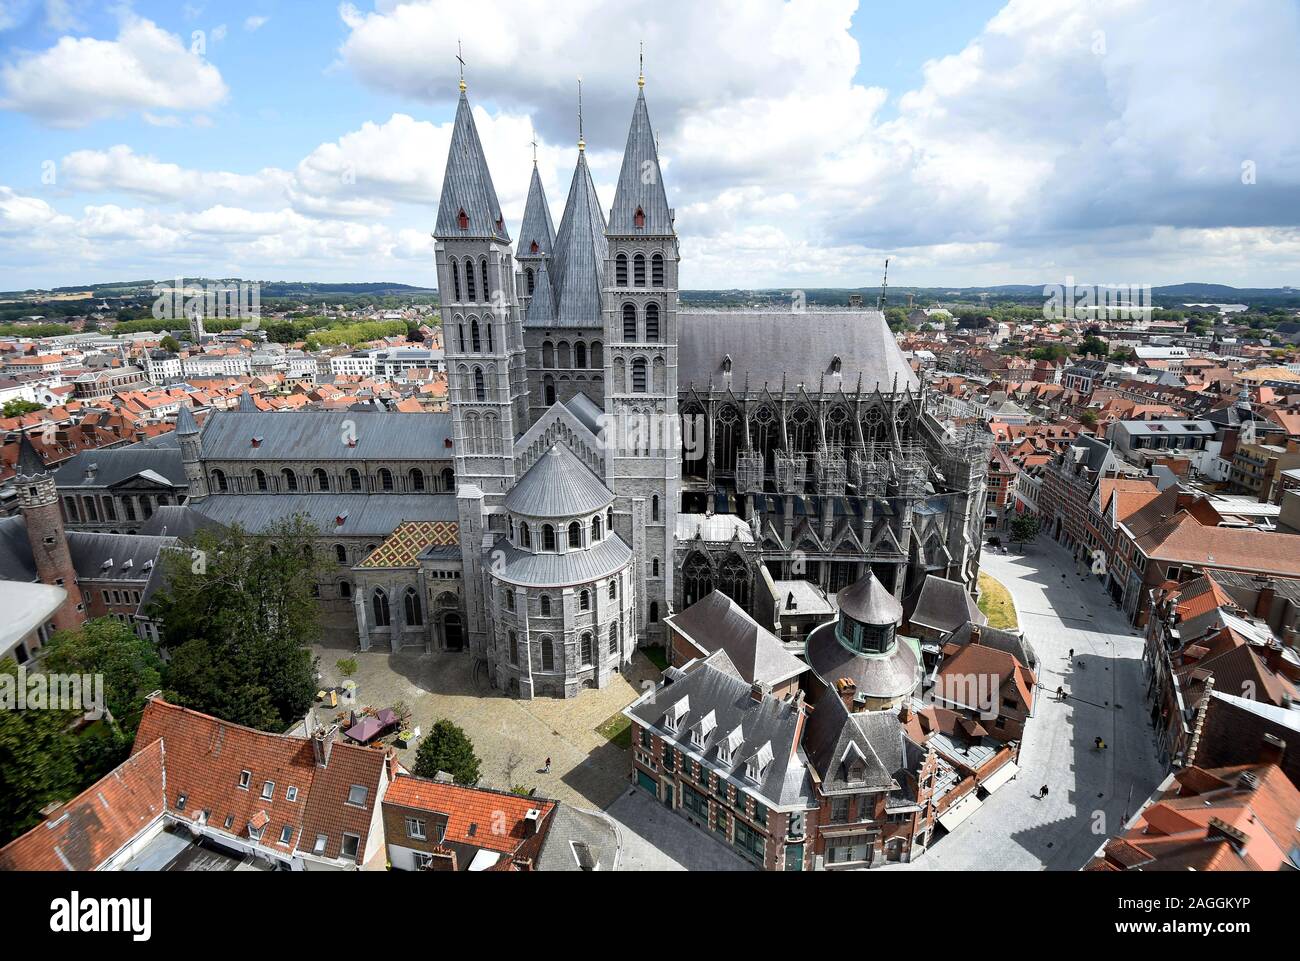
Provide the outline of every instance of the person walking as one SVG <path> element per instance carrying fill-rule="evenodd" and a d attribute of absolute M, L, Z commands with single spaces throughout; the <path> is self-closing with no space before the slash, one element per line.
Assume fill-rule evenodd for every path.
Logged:
<path fill-rule="evenodd" d="M 545 761 L 543 772 L 549 774 L 551 770 L 551 766 L 552 762 L 550 757 L 548 756 Z"/>
<path fill-rule="evenodd" d="M 1039 800 L 1044 799 L 1048 796 L 1049 790 L 1049 786 L 1045 784 L 1040 787 L 1038 794 Z"/>
<path fill-rule="evenodd" d="M 1095 750 L 1104 750 L 1106 746 L 1102 738 L 1099 736 L 1095 738 Z"/>

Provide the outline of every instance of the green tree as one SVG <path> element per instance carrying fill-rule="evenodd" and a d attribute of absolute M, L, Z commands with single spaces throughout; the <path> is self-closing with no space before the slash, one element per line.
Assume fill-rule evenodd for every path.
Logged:
<path fill-rule="evenodd" d="M 33 412 L 45 409 L 43 405 L 21 399 L 14 399 L 4 403 L 3 407 L 0 412 L 5 418 L 14 417 Z"/>
<path fill-rule="evenodd" d="M 1038 534 L 1040 530 L 1040 520 L 1033 514 L 1021 514 L 1013 519 L 1009 526 L 1012 543 L 1024 543 L 1033 540 Z"/>
<path fill-rule="evenodd" d="M 194 537 L 190 552 L 176 551 L 166 559 L 165 584 L 150 607 L 163 626 L 163 642 L 170 654 L 163 678 L 180 703 L 234 722 L 268 730 L 283 730 L 303 716 L 314 700 L 316 661 L 307 646 L 319 637 L 319 608 L 314 594 L 326 565 L 313 546 L 318 532 L 303 516 L 293 516 L 254 536 L 235 526 L 218 534 L 205 530 Z"/>
<path fill-rule="evenodd" d="M 180 343 L 172 336 L 169 334 L 163 337 L 160 342 L 161 349 L 174 353 L 179 353 L 181 349 Z"/>
<path fill-rule="evenodd" d="M 1086 356 L 1106 356 L 1107 352 L 1107 346 L 1105 342 L 1099 338 L 1094 336 L 1088 336 L 1081 340 L 1075 349 L 1075 353 Z"/>
<path fill-rule="evenodd" d="M 447 718 L 437 721 L 425 736 L 418 749 L 414 769 L 415 775 L 431 778 L 441 771 L 450 774 L 458 784 L 475 785 L 479 779 L 480 759 L 475 755 L 473 744 L 464 731 Z"/>
<path fill-rule="evenodd" d="M 114 722 L 124 735 L 133 736 L 143 710 L 145 697 L 162 686 L 161 663 L 151 643 L 137 636 L 129 627 L 111 618 L 105 617 L 88 621 L 75 631 L 62 631 L 55 634 L 42 657 L 42 668 L 49 673 L 103 675 L 106 706 Z"/>
<path fill-rule="evenodd" d="M 0 846 L 39 822 L 39 810 L 53 801 L 66 801 L 83 787 L 75 736 L 70 731 L 78 716 L 74 712 L 29 709 L 0 709 Z M 0 685 L 13 689 L 19 683 L 18 666 L 12 658 L 2 658 L 0 662 Z"/>

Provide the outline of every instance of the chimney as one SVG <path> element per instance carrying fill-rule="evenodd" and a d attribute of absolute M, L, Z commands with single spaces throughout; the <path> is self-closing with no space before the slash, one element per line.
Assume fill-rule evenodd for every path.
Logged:
<path fill-rule="evenodd" d="M 756 681 L 751 684 L 751 693 L 750 691 L 751 701 L 757 703 L 761 703 L 764 697 L 770 692 L 770 687 L 765 683 Z"/>
<path fill-rule="evenodd" d="M 539 829 L 541 817 L 541 811 L 538 809 L 529 809 L 525 814 L 523 821 L 523 829 L 525 838 L 530 838 L 536 835 Z"/>
<path fill-rule="evenodd" d="M 333 724 L 326 728 L 319 728 L 312 734 L 312 742 L 317 765 L 321 768 L 327 767 L 332 748 L 338 729 L 338 724 Z"/>
<path fill-rule="evenodd" d="M 1217 817 L 1210 817 L 1206 839 L 1213 839 L 1224 838 L 1233 844 L 1234 848 L 1240 849 L 1248 839 L 1246 834 Z"/>
<path fill-rule="evenodd" d="M 1276 592 L 1276 584 L 1270 577 L 1261 576 L 1254 579 L 1258 589 L 1258 593 L 1253 613 L 1258 618 L 1266 620 Z"/>
<path fill-rule="evenodd" d="M 1266 732 L 1263 736 L 1260 752 L 1259 763 L 1281 765 L 1285 754 L 1286 741 Z"/>
<path fill-rule="evenodd" d="M 982 632 L 981 625 L 973 623 L 972 622 L 970 634 L 970 644 L 980 644 L 982 639 Z"/>

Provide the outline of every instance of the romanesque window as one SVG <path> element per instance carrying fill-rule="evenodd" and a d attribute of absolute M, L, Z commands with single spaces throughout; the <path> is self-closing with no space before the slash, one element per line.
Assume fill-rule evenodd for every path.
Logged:
<path fill-rule="evenodd" d="M 623 339 L 627 342 L 635 342 L 637 339 L 637 331 L 636 310 L 634 305 L 630 303 L 625 303 L 622 308 L 623 330 Z"/>
<path fill-rule="evenodd" d="M 483 297 L 484 301 L 490 301 L 490 287 L 488 277 L 488 263 L 486 259 L 482 259 L 480 262 L 482 286 Z"/>
<path fill-rule="evenodd" d="M 544 524 L 542 530 L 543 541 L 542 548 L 545 551 L 556 551 L 556 539 L 554 526 L 550 524 Z"/>
<path fill-rule="evenodd" d="M 486 392 L 484 379 L 482 370 L 475 367 L 474 374 L 474 381 L 475 401 L 486 401 Z"/>
<path fill-rule="evenodd" d="M 619 253 L 616 258 L 616 286 L 625 287 L 628 285 L 628 259 L 625 253 Z"/>
<path fill-rule="evenodd" d="M 490 320 L 485 320 L 484 324 L 486 335 L 487 351 L 490 353 L 494 351 L 494 339 L 493 326 Z"/>
<path fill-rule="evenodd" d="M 603 347 L 600 341 L 593 341 L 590 347 L 590 369 L 599 370 L 603 368 Z M 593 380 L 598 380 L 601 378 L 597 377 Z"/>
<path fill-rule="evenodd" d="M 455 482 L 454 470 L 449 467 L 443 469 L 441 473 L 442 483 L 442 489 L 449 492 L 454 490 Z"/>
<path fill-rule="evenodd" d="M 651 576 L 656 578 L 660 576 L 660 568 L 659 557 L 652 558 L 652 572 Z"/>
<path fill-rule="evenodd" d="M 425 489 L 425 478 L 423 472 L 418 468 L 412 468 L 408 473 L 409 488 L 413 491 L 423 492 Z"/>
<path fill-rule="evenodd" d="M 376 626 L 385 627 L 390 626 L 391 620 L 388 595 L 381 589 L 376 587 L 372 599 L 372 605 L 374 618 Z"/>
<path fill-rule="evenodd" d="M 657 287 L 663 287 L 665 282 L 664 267 L 664 259 L 661 254 L 655 253 L 651 260 L 651 272 L 652 286 Z"/>
<path fill-rule="evenodd" d="M 299 489 L 296 475 L 289 467 L 281 470 L 283 484 L 286 491 L 295 492 Z"/>
<path fill-rule="evenodd" d="M 659 606 L 657 601 L 652 601 L 649 606 L 649 621 L 652 623 L 657 623 L 659 619 Z"/>
<path fill-rule="evenodd" d="M 520 545 L 526 548 L 531 548 L 531 542 L 530 529 L 528 524 L 525 522 L 520 524 Z"/>
<path fill-rule="evenodd" d="M 526 287 L 528 295 L 532 296 L 534 292 L 535 280 L 534 268 L 530 267 L 526 271 Z"/>
<path fill-rule="evenodd" d="M 632 363 L 632 392 L 637 393 L 643 393 L 647 392 L 647 374 L 646 361 L 642 358 L 635 358 Z"/>
<path fill-rule="evenodd" d="M 328 491 L 330 488 L 329 478 L 327 472 L 321 468 L 316 468 L 313 473 L 318 491 Z"/>
<path fill-rule="evenodd" d="M 386 468 L 380 468 L 378 475 L 381 489 L 385 491 L 392 491 L 394 488 L 394 482 L 392 472 Z"/>
<path fill-rule="evenodd" d="M 659 306 L 655 303 L 650 303 L 646 305 L 645 315 L 646 319 L 646 342 L 658 342 L 660 338 L 659 319 Z"/>
<path fill-rule="evenodd" d="M 339 582 L 339 597 L 346 599 L 351 598 L 352 594 L 352 588 L 350 582 L 345 580 Z"/>
<path fill-rule="evenodd" d="M 512 665 L 518 666 L 519 662 L 519 654 L 518 637 L 516 631 L 509 631 L 509 653 L 510 661 Z"/>
<path fill-rule="evenodd" d="M 449 260 L 449 267 L 453 284 L 454 300 L 458 303 L 461 299 L 461 289 L 458 263 L 454 258 Z M 461 348 L 463 349 L 463 336 Z"/>
<path fill-rule="evenodd" d="M 256 489 L 260 491 L 267 491 L 269 487 L 267 477 L 264 471 L 260 469 L 254 469 L 253 473 Z"/>
<path fill-rule="evenodd" d="M 573 365 L 577 368 L 585 368 L 588 366 L 587 361 L 587 352 L 586 345 L 582 342 L 577 342 L 574 346 Z"/>
<path fill-rule="evenodd" d="M 656 522 L 660 520 L 660 504 L 658 495 L 653 495 L 651 500 L 652 508 L 651 520 Z"/>
<path fill-rule="evenodd" d="M 542 594 L 539 598 L 539 609 L 542 616 L 551 616 L 551 600 L 549 595 Z"/>
<path fill-rule="evenodd" d="M 584 633 L 581 637 L 581 641 L 580 645 L 581 651 L 581 659 L 582 665 L 587 666 L 591 665 L 593 661 L 593 638 L 591 633 Z"/>
<path fill-rule="evenodd" d="M 541 643 L 541 666 L 543 671 L 554 671 L 554 652 L 553 643 L 550 637 L 543 637 Z"/>
<path fill-rule="evenodd" d="M 581 525 L 576 521 L 572 521 L 568 528 L 568 546 L 571 548 L 581 548 Z"/>
<path fill-rule="evenodd" d="M 593 543 L 598 542 L 602 535 L 602 524 L 600 515 L 596 515 L 592 520 L 591 525 L 591 539 Z"/>
<path fill-rule="evenodd" d="M 579 595 L 579 611 L 589 611 L 591 607 L 590 594 L 587 590 L 582 590 Z"/>
<path fill-rule="evenodd" d="M 639 253 L 634 256 L 633 265 L 634 285 L 638 287 L 644 287 L 646 284 L 646 266 L 645 257 Z"/>
<path fill-rule="evenodd" d="M 228 492 L 228 483 L 225 475 L 223 471 L 219 469 L 215 469 L 212 473 L 212 484 L 215 489 L 221 492 Z"/>
<path fill-rule="evenodd" d="M 471 350 L 476 353 L 481 352 L 480 329 L 477 319 L 472 319 L 470 324 L 471 346 Z"/>
<path fill-rule="evenodd" d="M 335 544 L 334 548 L 336 559 L 339 564 L 346 564 L 348 559 L 345 546 L 341 544 Z"/>
<path fill-rule="evenodd" d="M 608 587 L 608 598 L 612 601 L 617 599 L 617 580 L 611 580 Z"/>
<path fill-rule="evenodd" d="M 458 324 L 458 331 L 459 351 L 463 353 L 466 349 L 465 330 L 465 326 L 463 322 Z"/>
<path fill-rule="evenodd" d="M 616 654 L 618 649 L 618 642 L 617 623 L 611 623 L 609 627 L 608 636 L 608 650 L 610 654 Z"/>
<path fill-rule="evenodd" d="M 556 391 L 554 378 L 547 374 L 544 380 L 544 402 L 546 406 L 553 406 L 556 402 Z"/>
<path fill-rule="evenodd" d="M 614 524 L 614 516 L 613 509 L 611 506 L 607 511 L 606 519 L 607 523 L 607 529 L 612 532 Z"/>
<path fill-rule="evenodd" d="M 349 486 L 352 491 L 358 491 L 362 490 L 361 476 L 357 470 L 350 468 L 347 472 Z"/>
<path fill-rule="evenodd" d="M 555 366 L 554 349 L 552 342 L 548 340 L 543 342 L 542 349 L 542 364 L 543 368 L 552 368 Z"/>
<path fill-rule="evenodd" d="M 507 610 L 511 612 L 515 611 L 515 598 L 513 589 L 507 587 L 504 591 L 505 603 Z"/>
<path fill-rule="evenodd" d="M 475 272 L 473 266 L 473 261 L 467 258 L 465 262 L 465 273 L 467 300 L 472 302 L 477 300 L 475 277 Z"/>
<path fill-rule="evenodd" d="M 423 612 L 420 596 L 413 587 L 408 587 L 404 594 L 404 611 L 406 624 L 412 626 L 423 626 Z"/>

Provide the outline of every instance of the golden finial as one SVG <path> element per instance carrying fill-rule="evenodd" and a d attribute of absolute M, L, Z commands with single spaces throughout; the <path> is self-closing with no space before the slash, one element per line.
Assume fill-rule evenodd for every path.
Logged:
<path fill-rule="evenodd" d="M 582 97 L 582 80 L 580 76 L 577 81 L 578 85 L 578 121 L 579 131 L 578 148 L 580 152 L 585 152 L 585 141 L 583 137 Z"/>
<path fill-rule="evenodd" d="M 464 77 L 464 71 L 465 61 L 463 57 L 463 51 L 461 46 L 461 42 L 458 38 L 458 48 L 457 59 L 459 63 L 459 90 L 463 93 L 467 88 Z"/>
<path fill-rule="evenodd" d="M 639 72 L 638 87 L 643 89 L 645 85 L 644 68 L 644 42 L 640 41 L 639 66 Z"/>

